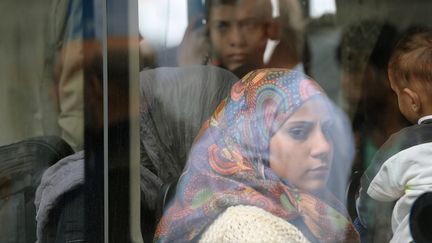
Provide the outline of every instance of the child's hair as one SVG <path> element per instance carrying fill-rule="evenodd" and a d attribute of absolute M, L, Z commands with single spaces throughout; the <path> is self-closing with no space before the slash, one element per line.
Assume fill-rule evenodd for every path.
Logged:
<path fill-rule="evenodd" d="M 388 67 L 388 73 L 390 80 L 398 86 L 398 87 L 403 88 L 413 84 L 414 82 L 419 85 L 430 93 L 432 92 L 432 29 L 425 27 L 413 27 L 415 28 L 410 28 L 398 43 L 390 59 Z"/>
<path fill-rule="evenodd" d="M 205 17 L 208 22 L 211 8 L 216 6 L 223 5 L 234 5 L 238 4 L 242 1 L 251 1 L 249 0 L 206 0 L 205 3 L 205 9 L 206 13 Z M 264 18 L 264 19 L 273 17 L 272 16 L 272 4 L 270 0 L 259 0 L 256 2 L 260 5 L 256 8 L 260 10 L 258 11 L 259 15 L 258 17 Z"/>

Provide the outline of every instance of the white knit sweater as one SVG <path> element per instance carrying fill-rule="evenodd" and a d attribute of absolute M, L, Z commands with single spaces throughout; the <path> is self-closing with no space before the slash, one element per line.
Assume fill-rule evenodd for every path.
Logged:
<path fill-rule="evenodd" d="M 260 208 L 252 206 L 244 206 L 242 205 L 230 207 L 215 220 L 204 233 L 199 243 L 221 242 L 219 243 L 238 242 L 274 242 L 305 243 L 309 242 L 303 234 L 293 225 L 283 219 L 272 214 Z"/>

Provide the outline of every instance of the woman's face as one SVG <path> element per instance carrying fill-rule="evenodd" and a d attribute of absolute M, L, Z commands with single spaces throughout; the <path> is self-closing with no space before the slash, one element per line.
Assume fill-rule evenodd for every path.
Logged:
<path fill-rule="evenodd" d="M 333 148 L 329 138 L 329 133 L 332 123 L 328 105 L 321 99 L 312 99 L 303 104 L 281 127 L 270 140 L 270 156 L 269 160 L 270 166 L 276 173 L 280 177 L 287 180 L 294 186 L 300 189 L 311 191 L 319 190 L 325 186 L 333 157 Z"/>

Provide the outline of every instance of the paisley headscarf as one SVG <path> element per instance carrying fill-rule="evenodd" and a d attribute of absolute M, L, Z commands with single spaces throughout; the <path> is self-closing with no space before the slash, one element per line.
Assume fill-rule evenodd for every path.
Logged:
<path fill-rule="evenodd" d="M 179 180 L 175 197 L 159 223 L 155 237 L 155 242 L 183 242 L 198 241 L 201 235 L 214 220 L 230 206 L 241 205 L 249 205 L 259 207 L 281 218 L 292 221 L 300 216 L 315 238 L 322 242 L 358 241 L 358 236 L 345 212 L 344 206 L 328 193 L 318 196 L 294 187 L 287 182 L 279 178 L 268 164 L 270 139 L 289 117 L 306 101 L 319 96 L 325 102 L 330 102 L 316 82 L 307 77 L 303 73 L 282 69 L 264 69 L 251 72 L 233 86 L 229 97 L 222 101 L 210 119 L 203 126 L 195 141 L 183 173 Z"/>

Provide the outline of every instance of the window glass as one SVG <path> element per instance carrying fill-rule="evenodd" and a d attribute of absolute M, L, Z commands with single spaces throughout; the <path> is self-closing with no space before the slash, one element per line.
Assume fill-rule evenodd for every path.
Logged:
<path fill-rule="evenodd" d="M 153 10 L 144 7 L 153 1 L 140 2 L 141 103 L 140 110 L 141 162 L 149 177 L 145 203 L 149 211 L 148 224 L 156 228 L 155 239 L 163 241 L 209 239 L 216 236 L 213 229 L 225 229 L 237 214 L 257 216 L 256 208 L 294 226 L 307 240 L 320 242 L 326 237 L 318 232 L 325 230 L 354 241 L 411 241 L 413 236 L 409 229 L 409 210 L 417 197 L 402 189 L 413 185 L 401 178 L 395 179 L 394 174 L 378 173 L 384 162 L 406 149 L 417 152 L 418 146 L 429 142 L 425 126 L 416 126 L 419 119 L 428 116 L 428 112 L 416 112 L 404 102 L 404 95 L 391 80 L 393 71 L 400 80 L 399 66 L 388 69 L 391 58 L 401 47 L 396 45 L 412 30 L 428 32 L 430 18 L 427 9 L 431 7 L 426 1 L 313 1 L 293 0 L 261 1 L 199 1 L 189 0 L 176 7 L 177 14 L 190 17 L 180 42 L 168 45 L 167 36 L 184 31 L 184 22 L 179 21 L 176 29 L 150 30 L 148 18 Z M 388 199 L 378 193 L 367 193 L 370 186 L 376 190 L 387 190 L 386 183 L 396 183 L 395 194 L 405 196 Z M 414 133 L 412 129 L 424 135 L 414 142 L 407 131 Z M 163 36 L 165 44 L 154 45 L 155 35 Z M 304 203 L 324 208 L 325 213 L 318 213 Z M 170 12 L 172 4 L 168 3 L 158 14 Z M 312 224 L 318 218 L 332 223 L 320 225 Z M 167 15 L 158 20 L 165 25 L 172 20 Z M 414 161 L 407 162 L 413 170 L 422 159 Z M 314 158 L 322 162 L 314 167 L 308 158 Z M 269 226 L 257 219 L 259 229 Z M 385 176 L 381 184 L 371 179 Z M 403 216 L 398 215 L 401 206 L 405 209 Z M 259 237 L 254 230 L 249 236 Z M 152 210 L 163 205 L 164 210 Z M 333 216 L 341 220 L 336 224 Z M 395 205 L 396 200 L 405 206 Z M 255 208 L 240 208 L 247 205 Z"/>
<path fill-rule="evenodd" d="M 113 0 L 40 0 L 37 4 L 8 0 L 1 1 L 0 76 L 0 222 L 0 242 L 153 242 L 223 241 L 221 237 L 235 241 L 261 240 L 265 242 L 290 241 L 293 234 L 303 242 L 334 242 L 342 240 L 356 242 L 430 242 L 429 223 L 431 181 L 430 177 L 431 109 L 431 2 L 394 0 L 144 0 L 117 1 Z"/>
<path fill-rule="evenodd" d="M 83 222 L 83 198 L 76 190 L 84 180 L 84 98 L 83 87 L 84 83 L 83 66 L 83 0 L 67 1 L 48 0 L 35 3 L 25 3 L 21 1 L 3 1 L 0 5 L 2 15 L 0 49 L 2 56 L 0 63 L 0 104 L 0 182 L 1 193 L 0 206 L 0 219 L 2 223 L 0 242 L 50 242 L 56 238 L 61 241 L 84 239 L 83 229 L 72 234 L 65 230 L 67 225 Z M 59 235 L 56 234 L 58 224 L 66 227 L 58 228 Z M 69 174 L 69 169 L 75 172 Z"/>
<path fill-rule="evenodd" d="M 3 37 L 0 42 L 0 51 L 3 57 L 0 63 L 1 102 L 0 115 L 1 132 L 0 147 L 0 219 L 2 223 L 0 242 L 142 242 L 140 231 L 139 151 L 138 106 L 139 102 L 138 81 L 139 67 L 137 1 L 125 1 L 120 3 L 115 1 L 47 0 L 37 4 L 9 1 L 2 2 L 0 11 L 4 17 L 0 29 Z"/>

